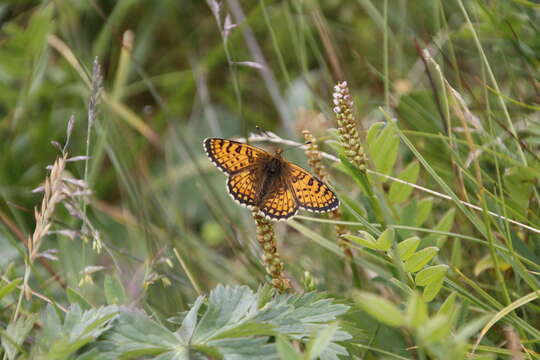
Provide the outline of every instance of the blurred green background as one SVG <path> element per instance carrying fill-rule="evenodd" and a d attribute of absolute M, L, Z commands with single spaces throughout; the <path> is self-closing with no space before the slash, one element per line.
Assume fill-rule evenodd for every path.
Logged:
<path fill-rule="evenodd" d="M 58 301 L 64 301 L 62 281 L 94 304 L 104 303 L 102 284 L 105 273 L 117 273 L 131 300 L 156 313 L 171 315 L 192 301 L 196 291 L 174 258 L 171 248 L 176 248 L 204 292 L 219 283 L 257 285 L 265 279 L 250 213 L 231 201 L 225 189 L 225 177 L 206 159 L 202 147 L 203 138 L 243 136 L 259 127 L 295 141 L 302 141 L 301 130 L 310 129 L 320 141 L 323 149 L 335 153 L 330 129 L 336 126 L 332 111 L 332 91 L 336 81 L 347 80 L 355 101 L 358 126 L 363 137 L 373 122 L 386 120 L 379 107 L 392 114 L 431 167 L 462 199 L 476 204 L 479 188 L 491 195 L 485 208 L 539 228 L 540 62 L 540 4 L 536 1 L 464 1 L 471 24 L 467 22 L 459 1 L 407 0 L 247 1 L 171 1 L 101 0 L 9 1 L 0 3 L 0 267 L 20 275 L 23 271 L 25 248 L 22 242 L 34 229 L 34 210 L 42 196 L 31 191 L 43 181 L 58 152 L 50 141 L 65 142 L 67 121 L 72 114 L 76 121 L 68 149 L 70 156 L 84 155 L 89 139 L 88 184 L 93 192 L 88 205 L 88 215 L 107 248 L 98 255 L 88 239 L 48 236 L 42 249 L 58 249 L 57 259 L 33 270 L 32 286 Z M 280 222 L 276 228 L 286 269 L 298 285 L 307 270 L 312 275 L 318 289 L 344 295 L 354 285 L 340 257 L 295 228 Z M 437 69 L 424 63 L 418 49 L 428 49 L 444 75 L 472 112 L 464 115 L 473 137 L 468 139 L 458 116 L 446 117 L 448 94 L 443 91 Z M 447 244 L 439 257 L 472 277 L 475 266 L 488 252 L 486 247 L 467 241 L 457 249 Z M 104 83 L 97 119 L 88 138 L 87 114 L 92 66 L 96 57 L 102 68 Z M 539 235 L 519 228 L 508 228 L 496 239 L 514 239 L 533 263 L 540 257 Z M 338 194 L 355 200 L 361 196 L 352 179 L 332 169 Z M 424 227 L 433 228 L 453 204 L 437 198 Z M 80 229 L 81 223 L 60 206 L 54 222 L 57 229 Z M 458 212 L 452 231 L 464 235 L 479 235 L 465 216 Z M 499 295 L 493 272 L 479 272 L 478 285 Z M 399 173 L 415 156 L 401 144 L 393 176 Z M 335 239 L 331 226 L 298 220 L 327 239 Z M 401 225 L 411 224 L 406 215 L 411 208 L 405 206 L 386 210 Z M 483 183 L 478 184 L 469 139 L 483 152 L 479 162 Z M 418 184 L 441 191 L 438 183 L 422 169 Z M 307 161 L 301 150 L 290 150 L 286 158 L 306 167 Z M 67 169 L 77 178 L 84 178 L 84 162 L 72 162 Z M 516 281 L 514 295 L 523 294 L 530 284 Z M 345 209 L 344 220 L 355 220 L 349 210 Z M 517 139 L 506 120 L 511 119 Z M 413 202 L 426 196 L 415 193 Z"/>

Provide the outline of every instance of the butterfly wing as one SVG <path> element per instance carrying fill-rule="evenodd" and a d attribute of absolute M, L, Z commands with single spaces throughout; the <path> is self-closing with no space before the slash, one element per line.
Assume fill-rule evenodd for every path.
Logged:
<path fill-rule="evenodd" d="M 230 140 L 217 138 L 208 138 L 204 140 L 204 147 L 207 155 L 216 167 L 228 174 L 232 174 L 237 173 L 256 163 L 257 160 L 268 155 L 265 151 L 256 147 L 246 144 Z"/>
<path fill-rule="evenodd" d="M 298 204 L 291 188 L 286 184 L 288 183 L 284 182 L 274 190 L 265 200 L 259 210 L 268 218 L 272 220 L 285 220 L 295 215 L 298 210 Z"/>
<path fill-rule="evenodd" d="M 240 172 L 238 172 L 230 176 L 227 180 L 227 188 L 229 193 L 233 199 L 242 205 L 250 208 L 255 206 L 257 203 L 257 198 L 255 186 L 256 182 L 254 178 L 254 172 L 249 169 L 247 169 Z"/>
<path fill-rule="evenodd" d="M 289 178 L 290 186 L 294 192 L 295 196 L 298 201 L 300 208 L 310 211 L 319 212 L 326 212 L 334 210 L 339 206 L 339 200 L 331 189 L 321 181 L 302 168 L 292 163 L 288 163 L 289 173 L 290 174 Z"/>

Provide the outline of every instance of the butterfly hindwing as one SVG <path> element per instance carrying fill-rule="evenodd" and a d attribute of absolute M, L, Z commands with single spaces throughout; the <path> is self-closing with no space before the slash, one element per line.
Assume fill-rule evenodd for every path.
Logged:
<path fill-rule="evenodd" d="M 257 160 L 268 155 L 264 151 L 253 146 L 246 144 L 230 140 L 217 138 L 207 138 L 204 142 L 204 147 L 207 154 L 211 161 L 221 170 L 228 174 L 233 174 L 243 170 L 252 165 L 256 164 Z"/>
<path fill-rule="evenodd" d="M 335 210 L 339 205 L 339 201 L 337 197 L 331 189 L 321 181 L 302 168 L 289 162 L 290 182 L 292 188 L 299 203 L 299 207 L 306 210 L 317 212 L 325 212 Z"/>
<path fill-rule="evenodd" d="M 261 212 L 268 218 L 274 220 L 285 220 L 295 215 L 298 210 L 298 205 L 291 188 L 284 183 L 284 184 L 275 190 L 264 202 L 260 209 Z"/>

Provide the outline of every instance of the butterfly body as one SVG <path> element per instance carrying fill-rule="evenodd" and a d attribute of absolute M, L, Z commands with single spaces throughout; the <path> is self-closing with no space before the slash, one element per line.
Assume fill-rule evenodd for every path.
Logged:
<path fill-rule="evenodd" d="M 204 140 L 204 147 L 209 158 L 216 166 L 228 175 L 227 186 L 229 193 L 233 199 L 243 205 L 253 209 L 257 209 L 268 218 L 274 220 L 285 220 L 295 215 L 299 208 L 311 211 L 322 212 L 334 210 L 339 206 L 339 201 L 333 192 L 321 181 L 300 167 L 283 159 L 279 150 L 273 154 L 254 146 L 226 139 L 209 138 Z"/>

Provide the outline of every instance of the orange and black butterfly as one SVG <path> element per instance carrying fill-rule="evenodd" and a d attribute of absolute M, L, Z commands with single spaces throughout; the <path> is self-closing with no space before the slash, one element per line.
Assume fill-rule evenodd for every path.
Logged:
<path fill-rule="evenodd" d="M 285 220 L 295 215 L 299 209 L 317 212 L 325 212 L 335 210 L 339 205 L 339 200 L 331 189 L 321 181 L 302 168 L 281 158 L 282 149 L 273 154 L 251 145 L 230 140 L 217 138 L 208 138 L 203 141 L 205 150 L 212 163 L 228 175 L 227 186 L 229 193 L 238 203 L 252 209 L 257 209 L 268 218 L 272 220 Z"/>

